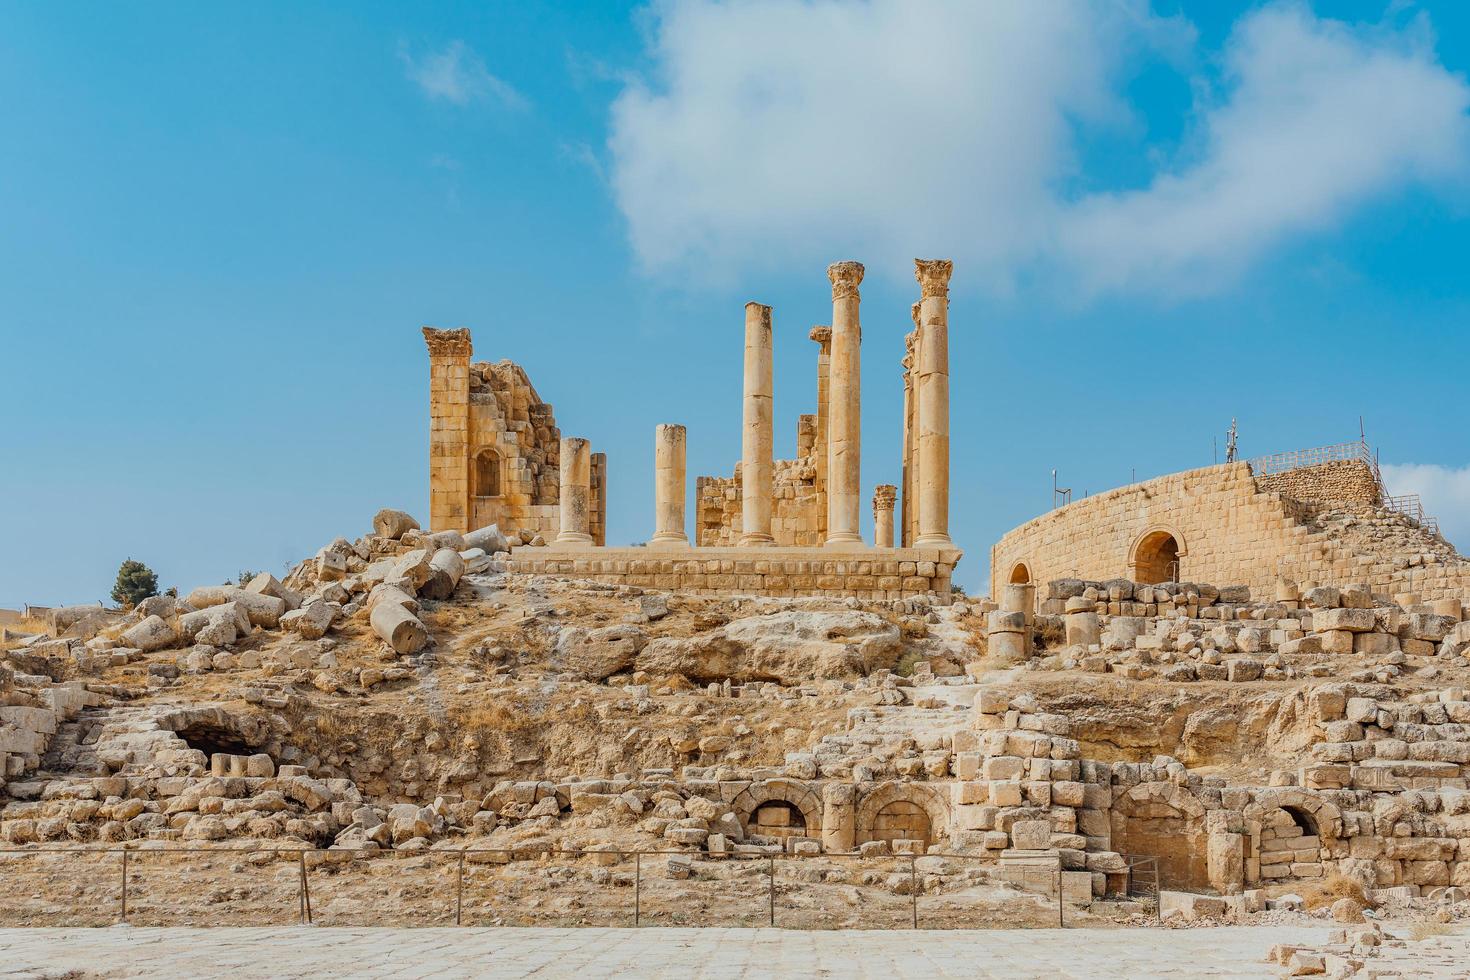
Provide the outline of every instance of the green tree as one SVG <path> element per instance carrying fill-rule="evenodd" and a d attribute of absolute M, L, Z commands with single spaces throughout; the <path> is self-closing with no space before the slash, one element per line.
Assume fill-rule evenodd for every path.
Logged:
<path fill-rule="evenodd" d="M 111 596 L 114 601 L 128 608 L 135 606 L 144 599 L 158 594 L 158 582 L 156 574 L 144 564 L 129 558 L 121 564 Z"/>

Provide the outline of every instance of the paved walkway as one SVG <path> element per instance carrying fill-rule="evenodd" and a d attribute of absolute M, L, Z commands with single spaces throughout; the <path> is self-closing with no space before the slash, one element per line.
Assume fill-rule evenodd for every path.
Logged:
<path fill-rule="evenodd" d="M 625 929 L 467 928 L 377 929 L 292 927 L 265 928 L 161 929 L 115 927 L 94 929 L 0 929 L 0 978 L 72 977 L 269 978 L 369 977 L 424 978 L 536 976 L 714 978 L 785 976 L 897 977 L 1100 978 L 1185 977 L 1275 978 L 1278 974 L 1262 960 L 1274 942 L 1323 943 L 1329 930 L 1316 928 L 1243 927 L 1178 930 L 1103 930 L 871 931 L 823 932 L 770 929 Z"/>

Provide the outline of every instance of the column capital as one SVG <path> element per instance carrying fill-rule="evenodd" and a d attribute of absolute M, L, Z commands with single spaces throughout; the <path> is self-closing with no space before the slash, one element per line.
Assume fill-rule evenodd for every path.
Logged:
<path fill-rule="evenodd" d="M 930 260 L 915 259 L 916 277 L 921 286 L 922 295 L 927 298 L 932 297 L 947 298 L 948 285 L 953 269 L 953 260 L 942 259 Z"/>
<path fill-rule="evenodd" d="M 897 498 L 897 486 L 888 484 L 880 484 L 875 487 L 874 504 L 875 509 L 887 508 L 891 510 Z"/>
<path fill-rule="evenodd" d="M 854 261 L 845 261 L 829 265 L 827 273 L 832 286 L 832 297 L 834 301 L 840 298 L 857 297 L 858 287 L 863 278 L 865 270 L 861 263 Z"/>
<path fill-rule="evenodd" d="M 814 325 L 809 332 L 809 339 L 821 345 L 826 349 L 830 345 L 832 337 L 832 331 L 830 326 L 826 325 Z"/>
<path fill-rule="evenodd" d="M 421 329 L 431 357 L 444 356 L 460 356 L 469 357 L 473 351 L 469 328 L 442 329 L 426 326 Z"/>

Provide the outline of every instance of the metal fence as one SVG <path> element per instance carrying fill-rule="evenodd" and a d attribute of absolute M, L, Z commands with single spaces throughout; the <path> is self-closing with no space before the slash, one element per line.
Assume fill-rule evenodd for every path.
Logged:
<path fill-rule="evenodd" d="M 548 922 L 534 923 L 533 905 L 568 884 L 569 877 L 535 884 L 527 895 L 523 882 L 495 881 L 496 870 L 605 871 L 598 883 L 630 885 L 631 898 L 619 903 L 596 924 L 642 926 L 672 919 L 675 925 L 731 925 L 730 921 L 691 922 L 674 909 L 691 907 L 702 896 L 746 903 L 735 917 L 740 925 L 797 928 L 863 927 L 838 923 L 825 907 L 778 902 L 811 882 L 825 883 L 822 862 L 862 862 L 870 866 L 862 881 L 872 888 L 863 911 L 885 916 L 887 928 L 1068 927 L 1061 856 L 1051 867 L 1038 863 L 1027 869 L 1020 894 L 1006 892 L 1002 903 L 925 889 L 933 873 L 918 863 L 928 856 L 959 864 L 986 862 L 985 878 L 966 871 L 964 882 L 989 886 L 1015 882 L 987 877 L 995 868 L 994 859 L 962 854 L 872 856 L 855 853 L 733 855 L 717 860 L 682 850 L 554 850 L 535 852 L 539 862 L 512 859 L 526 854 L 520 848 L 363 852 L 309 848 L 76 848 L 0 848 L 0 866 L 12 861 L 76 859 L 81 864 L 58 874 L 54 867 L 36 869 L 41 880 L 71 888 L 79 907 L 70 913 L 48 897 L 25 912 L 51 925 L 99 925 L 160 920 L 171 923 L 212 905 L 226 925 L 254 915 L 291 916 L 302 925 L 322 921 L 322 907 L 312 905 L 334 883 L 374 895 L 373 870 L 417 858 L 434 879 L 419 883 L 430 910 L 405 887 L 409 874 L 393 868 L 377 886 L 397 894 L 368 914 L 327 912 L 330 924 L 376 925 L 449 924 L 448 874 L 452 874 L 452 923 L 458 927 L 490 903 L 466 904 L 466 888 L 500 900 L 509 924 L 576 924 L 553 912 Z M 14 920 L 13 902 L 38 899 L 22 882 L 21 867 L 13 866 L 0 874 L 9 884 L 0 896 L 0 920 Z M 764 888 L 732 889 L 730 879 L 712 880 L 695 872 L 717 868 L 729 875 L 765 877 Z M 688 881 L 654 873 L 655 858 L 681 858 L 688 863 Z M 183 860 L 174 880 L 160 882 L 152 876 L 164 859 Z M 210 857 L 236 863 L 222 874 L 210 864 Z M 763 908 L 756 912 L 749 899 L 763 891 Z M 248 864 L 257 866 L 254 898 Z M 655 908 L 649 908 L 649 891 L 657 891 Z M 202 881 L 183 881 L 192 873 L 205 875 Z M 1157 869 L 1155 864 L 1152 896 L 1157 899 Z M 275 867 L 271 881 L 258 877 Z M 619 867 L 623 880 L 609 881 Z M 1137 859 L 1143 872 L 1149 859 Z"/>
<path fill-rule="evenodd" d="M 1256 458 L 1247 461 L 1253 475 L 1262 476 L 1275 474 L 1306 467 L 1341 461 L 1362 462 L 1369 466 L 1377 477 L 1377 465 L 1374 455 L 1365 440 L 1360 440 L 1329 446 L 1290 451 Z"/>

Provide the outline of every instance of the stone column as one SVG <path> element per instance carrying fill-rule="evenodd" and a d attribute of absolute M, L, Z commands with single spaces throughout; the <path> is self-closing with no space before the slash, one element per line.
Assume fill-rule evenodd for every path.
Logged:
<path fill-rule="evenodd" d="M 687 547 L 689 543 L 685 529 L 686 483 L 686 451 L 687 435 L 685 425 L 661 424 L 656 427 L 655 456 L 655 532 L 648 547 Z"/>
<path fill-rule="evenodd" d="M 856 786 L 850 783 L 829 782 L 823 788 L 822 839 L 823 850 L 832 853 L 849 853 L 855 849 L 856 824 L 855 820 Z"/>
<path fill-rule="evenodd" d="M 921 285 L 921 320 L 919 350 L 919 493 L 919 533 L 915 543 L 919 547 L 945 546 L 953 544 L 948 529 L 949 471 L 949 384 L 947 308 L 947 291 L 953 263 L 949 260 L 916 260 L 916 277 Z"/>
<path fill-rule="evenodd" d="M 829 265 L 828 274 L 832 289 L 833 312 L 830 377 L 827 546 L 861 546 L 862 540 L 859 532 L 861 431 L 860 416 L 860 348 L 861 340 L 859 286 L 865 269 L 859 262 L 849 261 Z"/>
<path fill-rule="evenodd" d="M 425 326 L 422 331 L 429 352 L 431 367 L 430 402 L 430 530 L 471 530 L 469 452 L 469 370 L 472 347 L 469 329 L 442 330 Z"/>
<path fill-rule="evenodd" d="M 901 473 L 902 489 L 900 523 L 900 541 L 903 547 L 911 547 L 917 531 L 917 439 L 916 426 L 918 405 L 917 394 L 918 303 L 912 309 L 915 329 L 905 336 L 905 355 L 902 360 L 904 391 L 904 418 Z"/>
<path fill-rule="evenodd" d="M 884 484 L 876 487 L 873 501 L 875 532 L 875 546 L 879 548 L 894 548 L 894 507 L 897 496 L 897 486 Z"/>
<path fill-rule="evenodd" d="M 827 524 L 827 475 L 828 469 L 829 385 L 832 330 L 827 325 L 815 325 L 809 333 L 809 338 L 819 344 L 817 364 L 817 404 L 816 439 L 813 450 L 816 469 L 815 485 L 817 513 L 817 542 L 825 539 Z"/>
<path fill-rule="evenodd" d="M 771 532 L 774 471 L 773 450 L 773 351 L 771 307 L 751 302 L 745 308 L 744 391 L 742 439 L 742 534 L 737 544 L 743 547 L 769 545 L 775 543 Z"/>
<path fill-rule="evenodd" d="M 563 436 L 560 441 L 559 460 L 559 475 L 560 481 L 559 498 L 560 527 L 555 544 L 592 545 L 594 540 L 590 532 L 591 479 L 590 442 L 584 438 Z"/>

